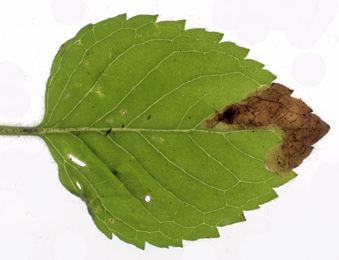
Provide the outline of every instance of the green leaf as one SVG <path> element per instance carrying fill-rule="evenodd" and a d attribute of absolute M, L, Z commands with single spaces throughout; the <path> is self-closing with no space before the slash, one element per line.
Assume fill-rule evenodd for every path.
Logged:
<path fill-rule="evenodd" d="M 25 134 L 38 135 L 45 141 L 58 165 L 60 180 L 65 188 L 85 202 L 96 226 L 110 239 L 113 234 L 121 239 L 143 249 L 146 242 L 159 247 L 182 246 L 182 240 L 219 237 L 217 228 L 244 220 L 243 211 L 257 209 L 259 205 L 278 197 L 273 189 L 296 177 L 293 171 L 285 179 L 267 170 L 264 163 L 266 150 L 278 145 L 282 139 L 282 133 L 279 129 L 235 130 L 209 129 L 203 127 L 203 122 L 225 106 L 245 99 L 248 94 L 271 84 L 275 76 L 263 69 L 263 64 L 245 58 L 249 50 L 228 42 L 221 42 L 223 34 L 197 29 L 184 30 L 185 21 L 172 21 L 156 22 L 157 16 L 140 15 L 127 20 L 125 14 L 94 24 L 90 24 L 80 30 L 76 36 L 63 44 L 55 57 L 47 84 L 44 119 L 37 127 L 29 128 L 0 127 L 0 134 Z"/>

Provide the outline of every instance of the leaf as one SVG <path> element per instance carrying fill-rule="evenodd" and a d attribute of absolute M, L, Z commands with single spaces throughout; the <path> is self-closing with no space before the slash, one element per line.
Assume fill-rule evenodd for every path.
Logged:
<path fill-rule="evenodd" d="M 172 21 L 156 22 L 157 16 L 140 15 L 127 20 L 125 14 L 94 24 L 90 24 L 80 30 L 76 36 L 63 44 L 54 59 L 46 89 L 44 120 L 34 128 L 10 127 L 0 127 L 0 134 L 38 135 L 45 141 L 58 165 L 60 180 L 65 188 L 85 202 L 96 226 L 109 238 L 114 234 L 121 239 L 143 249 L 146 242 L 159 247 L 182 246 L 182 240 L 219 237 L 217 227 L 246 220 L 242 211 L 256 209 L 259 205 L 278 197 L 273 189 L 285 183 L 297 175 L 289 170 L 282 175 L 267 170 L 265 166 L 265 155 L 268 150 L 280 146 L 286 135 L 285 129 L 271 122 L 268 127 L 238 127 L 234 125 L 226 130 L 225 112 L 229 105 L 244 100 L 251 93 L 265 93 L 266 86 L 270 86 L 275 76 L 263 69 L 263 64 L 245 58 L 249 50 L 228 42 L 221 42 L 223 34 L 197 29 L 184 30 L 185 21 Z"/>

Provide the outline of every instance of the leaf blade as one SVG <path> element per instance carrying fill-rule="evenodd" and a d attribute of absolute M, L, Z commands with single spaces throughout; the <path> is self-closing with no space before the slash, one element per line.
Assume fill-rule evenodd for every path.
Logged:
<path fill-rule="evenodd" d="M 201 129 L 200 124 L 217 109 L 238 101 L 262 86 L 269 85 L 276 76 L 263 69 L 263 64 L 250 60 L 244 60 L 249 50 L 227 42 L 220 42 L 223 34 L 197 29 L 184 30 L 184 21 L 169 21 L 156 23 L 157 16 L 137 16 L 126 21 L 125 14 L 84 28 L 61 48 L 54 60 L 46 92 L 46 114 L 39 128 L 47 129 L 42 135 L 58 165 L 60 180 L 67 189 L 87 203 L 88 210 L 98 228 L 110 239 L 113 233 L 123 240 L 144 249 L 145 241 L 160 247 L 182 246 L 182 240 L 194 240 L 204 237 L 219 237 L 217 227 L 245 220 L 242 211 L 254 209 L 259 205 L 275 198 L 274 185 L 279 186 L 293 178 L 294 173 L 284 181 L 266 170 L 263 162 L 265 151 L 281 140 L 278 132 L 223 132 Z M 70 153 L 87 165 L 82 167 L 69 159 Z M 249 167 L 239 171 L 239 162 L 245 162 Z M 48 129 L 60 129 L 56 132 L 49 134 Z"/>

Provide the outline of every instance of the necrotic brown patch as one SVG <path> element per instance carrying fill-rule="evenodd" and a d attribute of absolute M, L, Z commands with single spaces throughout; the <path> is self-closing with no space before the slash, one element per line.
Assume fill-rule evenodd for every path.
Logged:
<path fill-rule="evenodd" d="M 283 130 L 282 141 L 279 145 L 268 150 L 265 156 L 265 162 L 266 168 L 282 177 L 287 176 L 291 170 L 301 164 L 304 159 L 309 156 L 313 148 L 312 145 L 317 142 L 329 131 L 330 127 L 316 115 L 312 113 L 312 109 L 299 99 L 291 97 L 293 91 L 282 85 L 274 82 L 271 87 L 265 89 L 251 94 L 245 99 L 240 102 L 229 105 L 215 113 L 212 118 L 205 120 L 202 125 L 203 128 L 212 128 L 216 127 L 227 130 L 267 130 L 273 127 Z"/>

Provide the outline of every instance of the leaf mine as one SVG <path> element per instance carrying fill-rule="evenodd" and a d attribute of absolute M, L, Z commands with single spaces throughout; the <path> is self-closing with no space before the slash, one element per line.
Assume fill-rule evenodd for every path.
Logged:
<path fill-rule="evenodd" d="M 320 117 L 312 113 L 312 109 L 299 99 L 291 97 L 293 91 L 282 85 L 274 82 L 271 87 L 249 94 L 247 98 L 237 103 L 231 104 L 220 110 L 211 118 L 202 123 L 202 128 L 216 128 L 226 130 L 261 130 L 277 128 L 283 131 L 282 141 L 276 146 L 271 148 L 266 152 L 265 159 L 266 168 L 282 177 L 286 177 L 292 169 L 300 165 L 305 158 L 307 158 L 313 149 L 312 145 L 318 142 L 322 137 L 326 135 L 330 128 Z"/>

